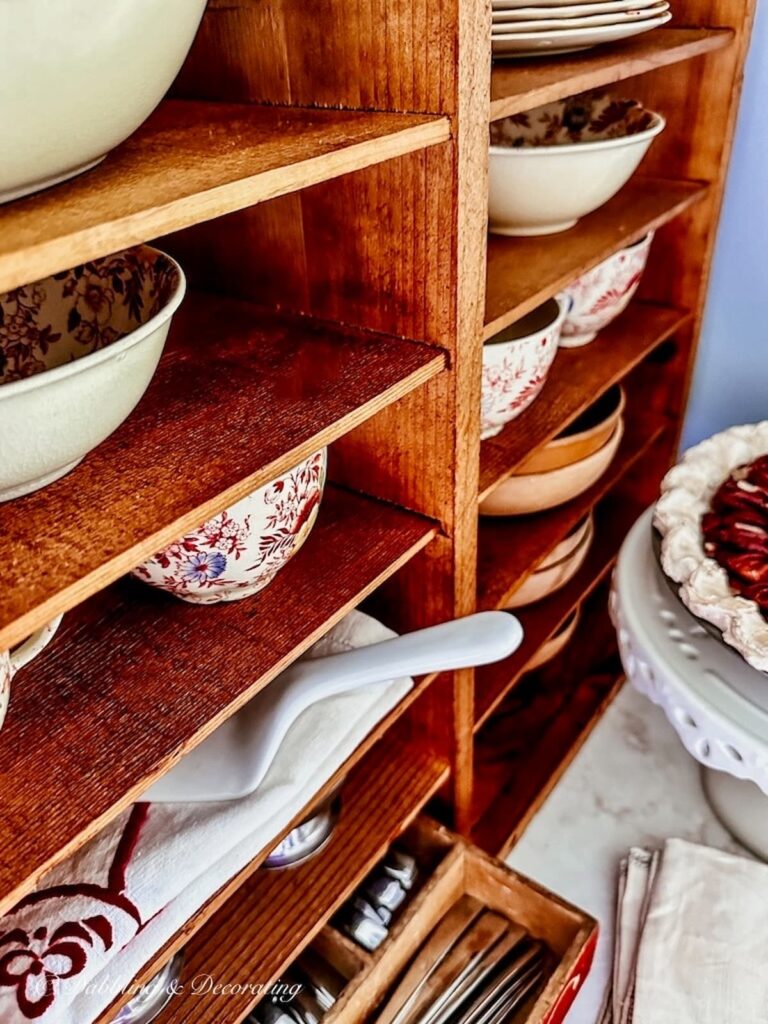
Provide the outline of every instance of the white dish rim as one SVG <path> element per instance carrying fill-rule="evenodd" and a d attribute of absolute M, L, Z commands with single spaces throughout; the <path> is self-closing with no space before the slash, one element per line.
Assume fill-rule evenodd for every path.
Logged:
<path fill-rule="evenodd" d="M 618 148 L 638 142 L 650 141 L 664 130 L 666 126 L 666 120 L 659 112 L 648 111 L 654 118 L 652 125 L 648 128 L 640 132 L 615 138 L 570 144 L 517 147 L 494 145 L 489 145 L 489 154 L 495 156 L 521 156 L 526 157 L 546 155 L 566 155 L 583 152 L 595 149 L 607 149 Z"/>
<path fill-rule="evenodd" d="M 638 22 L 630 21 L 626 24 L 595 26 L 588 28 L 566 28 L 532 32 L 512 33 L 492 36 L 492 43 L 515 43 L 552 41 L 553 46 L 561 44 L 570 48 L 573 43 L 578 49 L 578 43 L 582 41 L 582 48 L 588 48 L 592 46 L 622 38 L 622 33 L 627 33 L 627 37 L 657 28 L 671 20 L 672 15 L 669 10 L 656 18 Z M 603 35 L 604 38 L 594 39 L 594 35 Z M 533 47 L 532 50 L 540 50 L 542 47 Z M 522 54 L 526 51 L 516 51 Z M 622 30 L 617 33 L 613 30 L 618 30 Z"/>

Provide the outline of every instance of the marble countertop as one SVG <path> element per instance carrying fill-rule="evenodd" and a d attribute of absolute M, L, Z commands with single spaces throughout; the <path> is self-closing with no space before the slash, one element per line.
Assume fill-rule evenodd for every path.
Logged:
<path fill-rule="evenodd" d="M 697 763 L 689 756 L 662 712 L 627 685 L 619 694 L 509 857 L 507 863 L 594 915 L 600 921 L 601 933 L 594 966 L 567 1019 L 569 1024 L 595 1024 L 599 1016 L 611 969 L 614 904 L 618 863 L 631 846 L 660 846 L 666 838 L 678 837 L 738 853 L 745 853 L 718 822 L 702 794 Z"/>

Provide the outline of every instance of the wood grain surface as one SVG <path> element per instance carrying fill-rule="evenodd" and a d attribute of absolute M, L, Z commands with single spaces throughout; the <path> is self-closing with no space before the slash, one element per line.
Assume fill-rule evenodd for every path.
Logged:
<path fill-rule="evenodd" d="M 280 871 L 257 870 L 270 849 L 263 850 L 245 870 L 188 922 L 183 931 L 147 965 L 141 976 L 148 978 L 184 944 L 186 949 L 182 983 L 188 990 L 174 999 L 157 1020 L 157 1024 L 239 1024 L 258 998 L 247 993 L 229 996 L 192 993 L 190 983 L 195 976 L 209 974 L 219 983 L 271 984 L 288 964 L 318 934 L 330 917 L 421 809 L 445 779 L 449 766 L 417 745 L 393 736 L 390 742 L 379 743 L 350 774 L 342 789 L 342 813 L 330 842 L 319 855 L 304 864 Z M 125 1000 L 116 1001 L 98 1022 L 110 1020 Z"/>
<path fill-rule="evenodd" d="M 541 393 L 534 402 L 496 436 L 483 442 L 481 448 L 480 501 L 500 483 L 534 450 L 561 432 L 582 412 L 614 384 L 624 377 L 659 345 L 683 326 L 689 318 L 688 312 L 634 301 L 622 315 L 598 335 L 591 344 L 578 348 L 559 350 Z"/>
<path fill-rule="evenodd" d="M 125 580 L 87 602 L 66 618 L 54 641 L 15 681 L 10 707 L 0 740 L 0 914 L 35 886 L 45 871 L 78 848 L 244 703 L 431 539 L 435 528 L 429 521 L 390 506 L 329 488 L 315 528 L 302 549 L 263 592 L 243 601 L 207 606 L 191 605 L 133 580 Z"/>
<path fill-rule="evenodd" d="M 125 423 L 66 477 L 30 496 L 0 505 L 0 553 L 8 570 L 0 594 L 0 648 L 13 645 L 45 623 L 111 582 L 149 556 L 270 480 L 441 371 L 446 357 L 438 348 L 368 332 L 353 332 L 338 325 L 267 314 L 247 303 L 211 296 L 189 295 L 175 318 L 165 355 L 145 397 Z"/>
<path fill-rule="evenodd" d="M 490 234 L 488 241 L 488 265 L 484 337 L 488 338 L 521 317 L 581 275 L 624 247 L 638 240 L 651 230 L 677 216 L 706 195 L 706 186 L 698 182 L 635 177 L 611 200 L 593 213 L 581 219 L 576 227 L 561 233 L 530 238 L 514 238 Z"/>
<path fill-rule="evenodd" d="M 562 56 L 552 61 L 537 58 L 495 62 L 492 72 L 490 120 L 494 120 L 594 88 L 610 85 L 631 77 L 650 72 L 729 46 L 734 41 L 734 31 L 727 29 L 664 27 L 620 42 L 601 46 L 597 49 Z"/>
<path fill-rule="evenodd" d="M 445 141 L 449 136 L 448 119 L 422 115 L 356 111 L 328 111 L 177 101 L 165 101 L 144 125 L 95 169 L 56 188 L 0 208 L 0 292 L 143 241 L 419 149 Z"/>

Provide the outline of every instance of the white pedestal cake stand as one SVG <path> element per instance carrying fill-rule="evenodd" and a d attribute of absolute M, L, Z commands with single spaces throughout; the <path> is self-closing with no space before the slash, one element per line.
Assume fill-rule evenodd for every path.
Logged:
<path fill-rule="evenodd" d="M 768 861 L 768 676 L 752 668 L 736 653 L 708 633 L 673 594 L 658 565 L 652 546 L 652 508 L 637 521 L 623 544 L 614 576 L 610 610 L 617 630 L 622 661 L 629 681 L 641 692 L 662 708 L 690 754 L 701 764 L 703 787 L 713 810 L 732 834 L 761 858 Z"/>

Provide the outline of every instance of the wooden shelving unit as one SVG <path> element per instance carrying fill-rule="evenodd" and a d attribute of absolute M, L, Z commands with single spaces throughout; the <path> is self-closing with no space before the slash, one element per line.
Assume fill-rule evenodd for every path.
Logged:
<path fill-rule="evenodd" d="M 3 291 L 136 243 L 155 243 L 182 262 L 190 287 L 152 385 L 132 416 L 73 472 L 48 488 L 0 507 L 4 575 L 0 599 L 0 648 L 14 645 L 61 611 L 67 614 L 54 642 L 17 678 L 0 742 L 0 911 L 7 912 L 172 766 L 365 598 L 388 626 L 405 631 L 504 603 L 582 516 L 595 509 L 596 539 L 580 572 L 557 594 L 519 613 L 527 636 L 518 653 L 499 665 L 422 678 L 290 824 L 142 968 L 144 981 L 186 944 L 187 975 L 214 970 L 267 984 L 313 939 L 386 848 L 437 793 L 455 830 L 493 854 L 510 849 L 616 691 L 621 677 L 606 611 L 606 582 L 624 535 L 675 454 L 695 353 L 755 0 L 673 0 L 673 27 L 570 56 L 490 64 L 489 12 L 484 0 L 416 0 L 393 11 L 374 0 L 326 3 L 309 19 L 301 0 L 286 0 L 269 14 L 249 0 L 210 0 L 199 35 L 170 96 L 135 135 L 86 176 L 0 208 L 0 287 Z M 491 121 L 585 89 L 611 84 L 664 114 L 668 124 L 633 179 L 609 203 L 563 234 L 521 239 L 487 236 L 487 145 Z M 304 547 L 267 589 L 243 602 L 196 609 L 121 577 L 157 549 L 328 444 L 330 481 L 315 528 Z M 561 350 L 541 396 L 496 438 L 479 443 L 482 342 L 651 229 L 657 234 L 638 295 L 615 323 L 584 349 Z M 618 381 L 627 394 L 626 431 L 615 463 L 586 494 L 548 513 L 501 522 L 480 519 L 477 503 Z M 344 809 L 336 835 L 315 861 L 277 875 L 258 870 L 269 850 L 345 775 Z M 173 999 L 160 1024 L 238 1024 L 254 1000 L 186 997 Z M 563 656 L 532 674 L 525 666 L 578 605 L 582 622 Z M 351 1001 L 343 1024 L 359 1024 L 371 1008 Z M 98 1024 L 112 1022 L 124 999 L 104 1005 Z M 363 955 L 362 975 L 377 970 Z"/>

